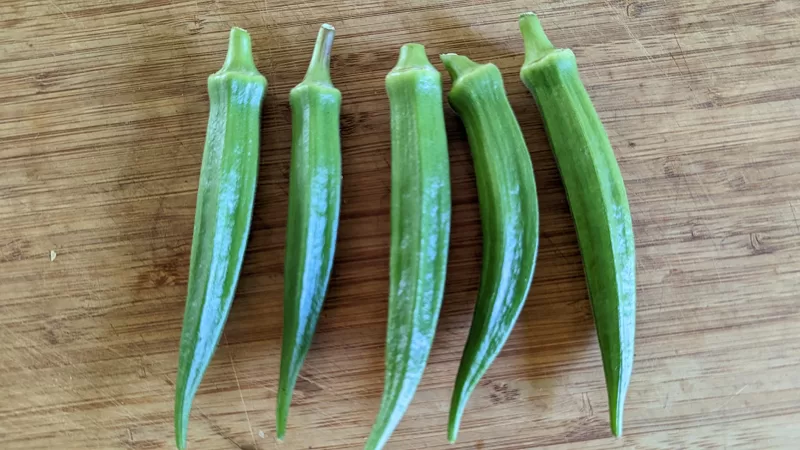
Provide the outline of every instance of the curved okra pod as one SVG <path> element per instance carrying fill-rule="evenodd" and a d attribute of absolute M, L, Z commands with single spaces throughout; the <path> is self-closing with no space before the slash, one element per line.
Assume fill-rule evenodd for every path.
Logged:
<path fill-rule="evenodd" d="M 245 251 L 251 220 L 259 162 L 259 135 L 261 107 L 268 81 L 257 71 L 252 57 L 250 37 L 244 29 L 233 28 L 230 33 L 228 53 L 222 69 L 208 78 L 210 111 L 198 191 L 189 273 L 188 290 L 179 354 L 175 403 L 175 422 L 176 444 L 179 449 L 185 449 L 191 405 L 203 375 L 210 362 L 221 335 L 234 295 Z"/>
<path fill-rule="evenodd" d="M 289 92 L 292 112 L 292 148 L 284 284 L 284 319 L 279 386 L 277 401 L 277 438 L 284 438 L 293 389 L 312 340 L 324 300 L 332 267 L 339 218 L 341 183 L 341 161 L 339 127 L 341 94 L 331 83 L 329 67 L 331 51 L 335 31 L 332 26 L 325 24 L 320 29 L 309 67 L 304 80 Z"/>
<path fill-rule="evenodd" d="M 527 13 L 520 16 L 520 26 L 525 46 L 525 61 L 521 71 L 521 79 L 535 97 L 559 168 L 576 227 L 603 363 L 609 401 L 610 423 L 613 434 L 619 436 L 622 432 L 624 402 L 633 366 L 635 323 L 635 249 L 630 212 L 623 180 L 606 132 L 580 79 L 574 54 L 570 49 L 555 49 L 546 36 L 536 15 Z"/>
<path fill-rule="evenodd" d="M 370 450 L 381 449 L 402 418 L 413 397 L 427 362 L 435 332 L 443 296 L 448 250 L 451 213 L 449 163 L 443 112 L 440 73 L 428 62 L 423 45 L 407 44 L 401 48 L 399 61 L 386 77 L 386 88 L 390 99 L 392 152 L 390 295 L 386 345 L 385 382 L 380 411 L 365 447 Z"/>
<path fill-rule="evenodd" d="M 466 57 L 454 54 L 446 54 L 440 56 L 453 80 L 449 101 L 464 123 L 474 161 L 480 206 L 483 240 L 483 257 L 479 291 L 472 323 L 458 372 L 452 399 L 448 429 L 448 440 L 455 442 L 463 412 L 470 395 L 507 340 L 525 302 L 533 277 L 538 248 L 539 232 L 538 202 L 532 164 L 520 127 L 507 99 L 500 72 L 494 64 L 477 64 Z"/>

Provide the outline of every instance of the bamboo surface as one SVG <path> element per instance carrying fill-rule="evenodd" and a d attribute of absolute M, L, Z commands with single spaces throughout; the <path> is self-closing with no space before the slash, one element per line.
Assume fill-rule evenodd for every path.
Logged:
<path fill-rule="evenodd" d="M 512 336 L 469 402 L 457 444 L 446 441 L 447 412 L 456 371 L 472 315 L 480 274 L 481 232 L 473 167 L 463 126 L 446 105 L 453 197 L 452 236 L 446 293 L 434 347 L 418 393 L 386 449 L 793 449 L 800 438 L 800 97 L 800 4 L 793 0 L 405 1 L 7 0 L 0 4 L 0 313 L 0 449 L 174 449 L 172 417 L 178 343 L 184 307 L 196 192 L 208 112 L 206 77 L 222 65 L 230 26 L 246 27 L 252 35 L 256 64 L 270 82 L 263 117 L 260 173 L 252 231 L 237 296 L 221 342 L 196 398 L 189 431 L 189 449 L 361 449 L 378 409 L 382 387 L 388 287 L 390 180 L 389 116 L 384 80 L 405 42 L 424 43 L 448 90 L 451 83 L 436 54 L 453 51 L 499 66 L 534 162 L 541 212 L 541 246 L 533 288 Z M 628 189 L 637 244 L 638 300 L 636 361 L 627 404 L 624 438 L 611 438 L 602 369 L 576 239 L 565 196 L 535 103 L 518 78 L 523 49 L 515 17 L 528 9 L 538 13 L 554 45 L 574 49 L 588 90 L 609 133 Z M 332 78 L 342 93 L 343 204 L 333 278 L 315 339 L 297 385 L 285 442 L 275 440 L 275 407 L 282 321 L 283 267 L 291 131 L 288 91 L 302 79 L 320 23 L 336 26 Z"/>

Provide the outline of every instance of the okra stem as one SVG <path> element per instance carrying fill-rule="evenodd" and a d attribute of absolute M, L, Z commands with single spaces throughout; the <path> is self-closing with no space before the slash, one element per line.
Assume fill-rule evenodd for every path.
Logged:
<path fill-rule="evenodd" d="M 523 40 L 525 51 L 524 65 L 534 63 L 548 54 L 556 50 L 545 33 L 538 18 L 534 13 L 529 12 L 521 14 L 519 19 L 521 32 L 523 36 Z"/>
<path fill-rule="evenodd" d="M 468 73 L 480 67 L 481 65 L 471 60 L 465 56 L 453 53 L 441 54 L 439 59 L 441 59 L 452 80 L 460 79 Z"/>
<path fill-rule="evenodd" d="M 233 27 L 230 32 L 228 49 L 225 60 L 222 67 L 216 74 L 218 75 L 227 72 L 235 72 L 258 73 L 252 56 L 251 41 L 249 34 L 244 30 L 237 27 Z"/>
<path fill-rule="evenodd" d="M 393 73 L 403 72 L 415 69 L 430 70 L 434 70 L 429 61 L 426 55 L 424 46 L 416 43 L 410 43 L 401 47 L 397 63 L 392 70 Z"/>
<path fill-rule="evenodd" d="M 330 63 L 332 47 L 335 34 L 335 30 L 333 26 L 328 24 L 323 24 L 319 31 L 311 59 L 307 72 L 303 81 L 308 82 L 313 82 L 324 85 L 332 85 L 330 73 Z"/>

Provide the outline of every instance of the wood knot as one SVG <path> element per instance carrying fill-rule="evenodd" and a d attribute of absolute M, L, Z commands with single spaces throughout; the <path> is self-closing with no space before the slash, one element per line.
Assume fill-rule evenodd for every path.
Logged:
<path fill-rule="evenodd" d="M 490 400 L 493 405 L 498 405 L 517 400 L 520 396 L 519 390 L 514 388 L 509 387 L 506 383 L 492 383 L 490 387 Z"/>
<path fill-rule="evenodd" d="M 626 9 L 626 16 L 630 18 L 637 18 L 642 16 L 646 10 L 646 6 L 640 2 L 632 2 L 627 4 Z"/>
<path fill-rule="evenodd" d="M 369 113 L 361 111 L 359 112 L 343 112 L 340 121 L 340 128 L 342 136 L 354 134 L 357 130 L 363 126 L 366 127 L 369 122 Z"/>
<path fill-rule="evenodd" d="M 680 165 L 680 161 L 678 157 L 670 156 L 665 159 L 664 168 L 663 168 L 665 176 L 668 178 L 675 178 L 682 177 L 683 175 Z"/>
<path fill-rule="evenodd" d="M 743 174 L 738 174 L 732 178 L 728 182 L 729 186 L 734 190 L 739 191 L 743 191 L 747 190 L 747 180 Z"/>
<path fill-rule="evenodd" d="M 159 288 L 167 286 L 173 286 L 176 284 L 177 272 L 177 265 L 173 260 L 166 263 L 154 266 L 152 270 L 138 274 L 138 283 L 141 289 L 146 289 Z"/>
<path fill-rule="evenodd" d="M 31 247 L 29 242 L 18 239 L 14 239 L 6 243 L 0 243 L 0 261 L 14 261 L 23 260 Z"/>
<path fill-rule="evenodd" d="M 56 84 L 58 78 L 58 74 L 54 71 L 47 71 L 45 72 L 41 72 L 33 75 L 33 81 L 37 88 L 39 93 L 45 92 Z"/>
<path fill-rule="evenodd" d="M 195 35 L 200 34 L 203 29 L 206 22 L 203 18 L 195 17 L 194 19 L 189 21 L 188 26 L 188 33 L 191 35 Z"/>
<path fill-rule="evenodd" d="M 761 254 L 768 254 L 773 252 L 773 250 L 765 241 L 765 235 L 758 233 L 750 233 L 750 245 L 752 252 L 752 254 L 756 255 Z"/>

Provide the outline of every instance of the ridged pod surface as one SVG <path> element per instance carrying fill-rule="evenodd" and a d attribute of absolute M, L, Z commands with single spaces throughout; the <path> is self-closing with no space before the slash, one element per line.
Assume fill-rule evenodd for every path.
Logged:
<path fill-rule="evenodd" d="M 431 348 L 439 315 L 444 289 L 450 231 L 451 207 L 449 162 L 442 101 L 441 75 L 427 60 L 424 47 L 418 44 L 407 44 L 401 48 L 399 61 L 386 77 L 386 88 L 389 96 L 391 119 L 391 238 L 389 311 L 387 328 L 384 389 L 379 413 L 365 448 L 371 450 L 383 447 L 407 410 L 422 376 Z"/>
<path fill-rule="evenodd" d="M 555 49 L 546 36 L 536 15 L 532 13 L 520 15 L 520 27 L 525 44 L 525 61 L 521 71 L 521 79 L 535 97 L 563 182 L 574 220 L 602 357 L 608 395 L 611 431 L 616 437 L 622 434 L 624 404 L 633 366 L 636 306 L 635 248 L 630 211 L 623 179 L 608 137 L 580 78 L 575 57 L 570 49 Z"/>
<path fill-rule="evenodd" d="M 335 29 L 325 23 L 320 29 L 307 73 L 303 81 L 291 90 L 289 97 L 292 113 L 292 147 L 284 279 L 284 317 L 280 373 L 276 412 L 277 438 L 284 438 L 294 386 L 311 344 L 326 293 L 332 267 L 339 220 L 341 189 L 341 158 L 339 124 L 341 94 L 332 84 L 329 71 L 331 51 Z"/>
<path fill-rule="evenodd" d="M 198 191 L 189 273 L 187 298 L 180 344 L 175 403 L 175 422 L 176 444 L 179 449 L 185 449 L 191 404 L 220 339 L 234 296 L 249 234 L 258 174 L 261 108 L 268 81 L 257 71 L 252 57 L 250 37 L 244 29 L 233 28 L 230 33 L 228 53 L 222 69 L 208 78 L 210 110 Z"/>
<path fill-rule="evenodd" d="M 454 81 L 448 99 L 462 120 L 466 129 L 475 168 L 481 216 L 483 247 L 482 269 L 478 294 L 472 323 L 457 375 L 451 405 L 447 438 L 453 443 L 456 439 L 461 419 L 470 395 L 507 340 L 526 300 L 533 278 L 539 243 L 539 222 L 538 201 L 532 163 L 521 131 L 507 98 L 500 72 L 494 64 L 478 64 L 461 55 L 445 54 L 440 57 Z"/>

